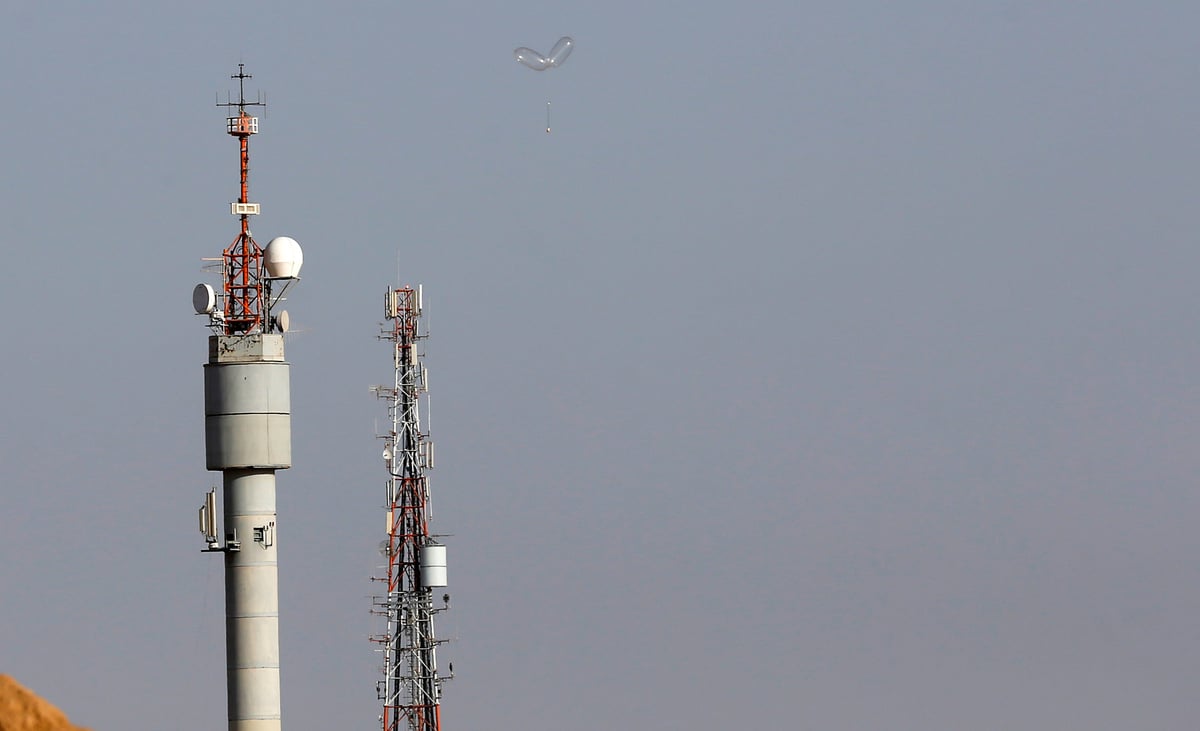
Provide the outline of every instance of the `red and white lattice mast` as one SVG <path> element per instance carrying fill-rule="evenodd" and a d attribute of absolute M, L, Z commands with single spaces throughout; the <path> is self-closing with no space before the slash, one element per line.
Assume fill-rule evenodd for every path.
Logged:
<path fill-rule="evenodd" d="M 375 386 L 376 393 L 388 402 L 391 430 L 381 437 L 385 443 L 383 455 L 388 472 L 386 487 L 387 535 L 380 549 L 387 561 L 386 575 L 374 579 L 386 585 L 386 594 L 374 597 L 373 612 L 385 619 L 384 632 L 371 638 L 383 647 L 383 677 L 377 684 L 378 699 L 384 704 L 380 718 L 382 731 L 440 731 L 440 697 L 443 680 L 453 676 L 452 663 L 449 676 L 438 675 L 436 648 L 445 641 L 435 638 L 434 615 L 449 608 L 450 594 L 442 593 L 440 606 L 434 607 L 433 592 L 447 587 L 446 550 L 430 531 L 430 488 L 426 472 L 433 468 L 433 445 L 423 428 L 420 413 L 421 396 L 427 393 L 427 375 L 417 344 L 426 337 L 422 324 L 422 298 L 420 288 L 404 287 L 387 291 L 384 310 L 388 320 L 380 337 L 392 343 L 395 369 L 393 386 Z"/>
<path fill-rule="evenodd" d="M 259 214 L 259 204 L 249 202 L 248 187 L 249 165 L 249 137 L 258 132 L 258 118 L 247 113 L 247 107 L 265 107 L 265 103 L 260 101 L 248 102 L 245 97 L 244 81 L 252 76 L 244 74 L 244 64 L 239 64 L 239 73 L 230 77 L 239 80 L 239 101 L 217 105 L 236 109 L 237 114 L 227 118 L 227 133 L 238 138 L 240 147 L 240 194 L 237 202 L 232 205 L 232 213 L 240 217 L 240 233 L 223 253 L 224 266 L 225 328 L 227 335 L 262 329 L 266 297 L 262 272 L 262 251 L 251 235 L 248 217 Z"/>

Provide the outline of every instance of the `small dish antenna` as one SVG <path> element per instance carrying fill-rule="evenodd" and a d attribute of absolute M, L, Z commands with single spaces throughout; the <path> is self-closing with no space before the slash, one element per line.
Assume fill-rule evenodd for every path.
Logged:
<path fill-rule="evenodd" d="M 216 297 L 214 289 L 209 285 L 205 283 L 200 283 L 194 288 L 192 298 L 194 310 L 198 314 L 210 314 L 214 311 L 216 303 Z"/>
<path fill-rule="evenodd" d="M 290 317 L 287 311 L 283 310 L 277 315 L 276 320 L 279 330 L 284 333 L 288 333 L 290 326 Z"/>

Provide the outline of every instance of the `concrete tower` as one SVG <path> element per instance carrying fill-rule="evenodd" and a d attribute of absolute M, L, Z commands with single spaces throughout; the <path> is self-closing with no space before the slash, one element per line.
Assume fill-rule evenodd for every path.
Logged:
<path fill-rule="evenodd" d="M 249 218 L 259 213 L 259 204 L 248 201 L 249 137 L 258 132 L 258 119 L 247 114 L 247 107 L 264 106 L 261 101 L 247 102 L 244 93 L 245 69 L 239 63 L 239 101 L 217 105 L 237 111 L 227 119 L 227 133 L 239 139 L 241 186 L 239 199 L 230 210 L 240 219 L 241 231 L 222 255 L 222 291 L 219 296 L 208 284 L 198 284 L 192 295 L 196 312 L 209 317 L 208 362 L 204 365 L 206 469 L 222 472 L 223 540 L 217 529 L 215 487 L 200 510 L 200 527 L 210 551 L 224 554 L 228 723 L 229 731 L 277 731 L 281 730 L 277 561 L 276 470 L 291 468 L 289 364 L 285 361 L 283 333 L 287 328 L 287 312 L 272 316 L 272 308 L 298 276 L 303 257 L 299 245 L 288 237 L 277 237 L 261 250 L 250 233 Z"/>

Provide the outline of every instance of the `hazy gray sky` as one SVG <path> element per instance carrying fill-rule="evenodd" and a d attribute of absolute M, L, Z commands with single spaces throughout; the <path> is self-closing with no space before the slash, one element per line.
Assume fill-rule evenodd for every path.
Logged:
<path fill-rule="evenodd" d="M 446 689 L 446 729 L 556 729 L 1137 730 L 1191 728 L 1200 715 L 1197 682 L 1200 419 L 1196 225 L 1197 10 L 1184 3 L 884 2 L 820 3 L 360 3 L 31 3 L 6 11 L 0 29 L 4 242 L 0 294 L 6 361 L 0 387 L 0 667 L 94 730 L 205 731 L 225 725 L 221 559 L 203 553 L 194 513 L 217 474 L 204 471 L 202 373 L 208 332 L 191 312 L 190 289 L 236 233 L 237 147 L 213 101 L 241 60 L 271 104 L 250 150 L 257 240 L 290 234 L 305 246 L 304 280 L 290 299 L 295 468 L 278 476 L 284 724 L 288 729 L 375 728 L 377 664 L 368 607 L 383 529 L 384 469 L 374 435 L 387 416 L 367 387 L 391 380 L 389 350 L 375 338 L 388 285 L 423 283 L 430 322 L 435 528 L 448 536 L 453 610 L 439 618 L 458 677 Z M 547 48 L 568 33 L 577 45 L 564 67 L 539 75 L 512 61 L 513 47 Z M 553 100 L 553 135 L 543 132 L 545 101 Z"/>

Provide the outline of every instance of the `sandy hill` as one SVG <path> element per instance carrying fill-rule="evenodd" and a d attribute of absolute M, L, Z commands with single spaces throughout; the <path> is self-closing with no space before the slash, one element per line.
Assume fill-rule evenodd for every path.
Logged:
<path fill-rule="evenodd" d="M 88 731 L 70 723 L 66 715 L 9 676 L 0 673 L 0 731 Z"/>

